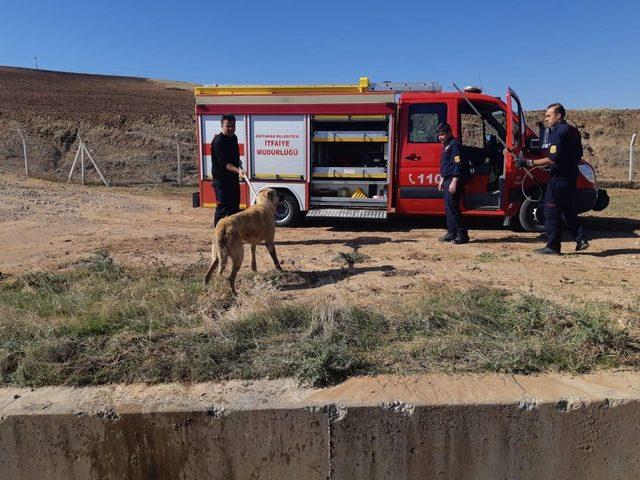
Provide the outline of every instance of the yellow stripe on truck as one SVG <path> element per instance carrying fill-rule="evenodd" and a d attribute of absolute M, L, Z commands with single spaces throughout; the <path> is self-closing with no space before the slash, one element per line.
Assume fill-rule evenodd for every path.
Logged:
<path fill-rule="evenodd" d="M 336 84 L 302 85 L 220 85 L 200 87 L 193 88 L 196 96 L 207 95 L 264 95 L 287 94 L 322 93 L 364 93 L 369 89 L 370 83 L 368 77 L 360 77 L 358 84 Z"/>

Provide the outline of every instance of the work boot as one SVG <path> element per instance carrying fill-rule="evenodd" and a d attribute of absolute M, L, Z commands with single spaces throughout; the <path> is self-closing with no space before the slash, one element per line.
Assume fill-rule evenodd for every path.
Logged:
<path fill-rule="evenodd" d="M 469 242 L 469 238 L 468 235 L 458 235 L 452 242 L 452 243 L 457 245 L 470 243 Z"/>
<path fill-rule="evenodd" d="M 447 234 L 442 237 L 439 238 L 439 241 L 442 242 L 451 242 L 455 240 L 456 238 L 456 234 L 451 232 L 448 232 Z"/>
<path fill-rule="evenodd" d="M 534 250 L 534 252 L 539 254 L 554 255 L 559 255 L 561 254 L 560 250 L 558 250 L 545 246 L 545 247 L 537 249 Z"/>
<path fill-rule="evenodd" d="M 579 251 L 587 249 L 589 246 L 589 244 L 587 240 L 578 240 L 576 244 L 575 251 Z"/>

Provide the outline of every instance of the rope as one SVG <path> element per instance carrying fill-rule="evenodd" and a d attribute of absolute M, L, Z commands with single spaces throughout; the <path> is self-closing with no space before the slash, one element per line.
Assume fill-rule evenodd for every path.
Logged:
<path fill-rule="evenodd" d="M 532 179 L 539 192 L 539 195 L 537 199 L 532 198 L 528 196 L 525 190 L 525 184 L 524 179 L 521 185 L 521 190 L 524 197 L 528 200 L 532 202 L 538 202 L 542 199 L 544 191 L 540 184 L 531 173 L 533 171 L 537 169 L 541 169 L 541 166 L 536 166 L 529 169 L 523 168 L 525 174 L 525 178 L 528 177 Z"/>

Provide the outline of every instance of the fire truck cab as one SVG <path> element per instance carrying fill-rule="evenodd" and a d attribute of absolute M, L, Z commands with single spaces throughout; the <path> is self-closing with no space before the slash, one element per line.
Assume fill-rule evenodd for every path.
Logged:
<path fill-rule="evenodd" d="M 357 85 L 278 86 L 211 86 L 195 88 L 197 134 L 199 149 L 199 191 L 194 197 L 194 206 L 213 207 L 216 201 L 211 179 L 211 141 L 219 131 L 222 114 L 234 114 L 242 164 L 254 190 L 241 180 L 241 208 L 251 205 L 255 192 L 265 187 L 275 188 L 283 194 L 276 216 L 278 226 L 292 226 L 303 216 L 322 217 L 385 219 L 392 215 L 444 215 L 443 195 L 438 189 L 441 146 L 436 135 L 436 125 L 448 122 L 462 145 L 462 157 L 471 163 L 472 177 L 466 182 L 462 205 L 464 215 L 472 216 L 503 217 L 505 225 L 519 225 L 527 231 L 541 231 L 544 226 L 543 209 L 539 208 L 548 176 L 542 169 L 526 170 L 515 166 L 514 159 L 519 155 L 532 158 L 543 157 L 544 131 L 537 134 L 526 125 L 521 103 L 515 92 L 509 88 L 505 100 L 484 94 L 476 87 L 446 93 L 435 83 L 372 83 L 364 76 Z M 607 192 L 597 188 L 594 167 L 582 161 L 576 199 L 579 212 L 604 209 L 608 204 Z"/>

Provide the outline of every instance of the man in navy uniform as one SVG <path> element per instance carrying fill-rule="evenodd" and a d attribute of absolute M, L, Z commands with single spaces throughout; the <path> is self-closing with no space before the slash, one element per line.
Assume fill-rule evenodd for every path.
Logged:
<path fill-rule="evenodd" d="M 240 196 L 239 175 L 242 175 L 240 168 L 240 159 L 238 141 L 235 132 L 236 118 L 232 115 L 223 115 L 221 121 L 221 133 L 216 135 L 211 144 L 213 182 L 216 198 L 216 208 L 214 218 L 214 227 L 220 219 L 238 212 L 239 210 Z"/>
<path fill-rule="evenodd" d="M 545 194 L 544 201 L 545 228 L 547 243 L 546 247 L 534 250 L 542 254 L 561 254 L 561 230 L 563 217 L 576 243 L 575 251 L 585 250 L 589 245 L 586 234 L 579 221 L 575 205 L 575 192 L 579 170 L 578 165 L 582 158 L 583 152 L 580 132 L 565 121 L 565 108 L 559 103 L 555 103 L 548 106 L 545 115 L 546 126 L 550 128 L 548 141 L 549 145 L 547 157 L 535 160 L 519 158 L 515 161 L 518 167 L 544 166 L 549 170 L 550 177 Z"/>
<path fill-rule="evenodd" d="M 444 195 L 447 227 L 447 234 L 439 239 L 440 241 L 458 244 L 465 244 L 469 242 L 468 230 L 463 222 L 460 204 L 464 190 L 464 182 L 470 171 L 468 164 L 462 158 L 460 144 L 452 135 L 450 124 L 442 123 L 437 126 L 436 132 L 439 140 L 443 145 L 440 163 L 440 170 L 441 178 L 437 189 L 443 191 Z"/>

